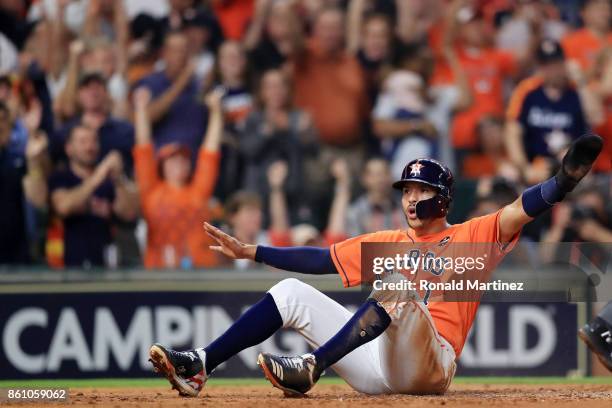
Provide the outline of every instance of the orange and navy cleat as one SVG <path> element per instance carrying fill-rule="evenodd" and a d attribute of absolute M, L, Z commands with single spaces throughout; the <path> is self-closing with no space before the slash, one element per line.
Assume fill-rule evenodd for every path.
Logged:
<path fill-rule="evenodd" d="M 265 376 L 272 384 L 275 387 L 282 390 L 287 397 L 302 397 L 313 387 L 320 377 L 322 370 L 318 369 L 314 354 L 305 354 L 301 356 L 290 357 L 278 356 L 268 353 L 260 353 L 258 357 L 257 363 L 261 368 Z"/>
<path fill-rule="evenodd" d="M 182 352 L 169 349 L 160 344 L 155 343 L 150 349 L 149 354 L 150 358 L 149 361 L 153 364 L 155 372 L 162 373 L 168 380 L 172 384 L 172 388 L 178 391 L 180 396 L 189 397 L 196 397 L 203 388 L 208 378 L 205 371 L 205 364 L 206 354 L 203 349 L 199 349 Z"/>

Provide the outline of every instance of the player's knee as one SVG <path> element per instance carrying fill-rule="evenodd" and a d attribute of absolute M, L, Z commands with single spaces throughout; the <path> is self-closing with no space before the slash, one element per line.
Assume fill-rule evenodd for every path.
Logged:
<path fill-rule="evenodd" d="M 285 328 L 298 326 L 305 317 L 300 311 L 300 305 L 306 304 L 316 298 L 315 293 L 316 289 L 309 285 L 294 278 L 289 278 L 281 281 L 272 287 L 268 292 L 272 296 L 282 318 L 283 324 Z"/>
<path fill-rule="evenodd" d="M 271 293 L 279 291 L 286 291 L 297 288 L 304 283 L 295 278 L 287 278 L 282 280 L 273 286 L 269 291 Z"/>
<path fill-rule="evenodd" d="M 314 288 L 307 284 L 297 279 L 293 278 L 287 278 L 279 282 L 275 285 L 268 291 L 273 297 L 277 302 L 282 301 L 282 299 L 293 298 L 300 298 L 311 292 Z"/>

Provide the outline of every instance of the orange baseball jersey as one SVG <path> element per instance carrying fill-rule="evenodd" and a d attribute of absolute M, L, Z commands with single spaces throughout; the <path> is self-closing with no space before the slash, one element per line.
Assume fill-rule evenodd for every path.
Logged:
<path fill-rule="evenodd" d="M 403 230 L 392 230 L 376 232 L 355 237 L 331 246 L 330 250 L 332 259 L 345 287 L 358 285 L 362 282 L 361 259 L 361 244 L 366 242 L 413 243 L 427 243 L 438 244 L 442 241 L 450 243 L 490 243 L 491 251 L 484 275 L 489 278 L 498 262 L 514 247 L 518 239 L 519 233 L 507 244 L 502 245 L 499 241 L 499 217 L 502 210 L 485 216 L 474 218 L 461 224 L 452 225 L 444 230 L 434 234 L 417 236 L 413 229 Z M 452 302 L 444 301 L 433 301 L 428 303 L 428 309 L 434 321 L 438 333 L 452 345 L 457 357 L 460 355 L 479 306 L 479 301 Z"/>
<path fill-rule="evenodd" d="M 209 203 L 217 177 L 220 157 L 219 153 L 200 149 L 196 168 L 191 183 L 183 188 L 176 188 L 164 182 L 159 176 L 153 145 L 136 145 L 133 150 L 135 162 L 135 173 L 140 192 L 144 217 L 148 224 L 148 237 L 144 263 L 147 268 L 165 268 L 164 251 L 167 246 L 177 251 L 176 258 L 189 254 L 195 267 L 212 267 L 220 264 L 217 254 L 208 248 L 214 241 L 193 225 L 200 225 L 201 220 L 210 220 L 212 215 Z"/>

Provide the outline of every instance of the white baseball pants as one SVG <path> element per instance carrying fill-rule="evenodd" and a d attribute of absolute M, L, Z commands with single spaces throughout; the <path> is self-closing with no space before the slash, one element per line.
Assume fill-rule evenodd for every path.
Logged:
<path fill-rule="evenodd" d="M 382 335 L 351 352 L 330 368 L 340 375 L 354 390 L 368 394 L 390 394 L 395 393 L 418 394 L 442 394 L 447 390 L 454 375 L 456 367 L 454 351 L 448 342 L 438 335 L 428 310 L 421 302 L 410 301 L 401 303 L 391 314 L 392 323 Z M 317 348 L 336 334 L 352 316 L 351 312 L 321 292 L 309 285 L 291 277 L 280 282 L 268 290 L 274 299 L 283 321 L 283 328 L 292 328 L 299 332 L 313 348 Z"/>

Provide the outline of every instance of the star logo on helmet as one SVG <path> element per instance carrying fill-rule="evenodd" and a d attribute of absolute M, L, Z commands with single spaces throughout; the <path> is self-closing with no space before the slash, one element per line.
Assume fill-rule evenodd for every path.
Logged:
<path fill-rule="evenodd" d="M 410 174 L 412 176 L 420 176 L 421 170 L 424 166 L 424 165 L 418 162 L 416 162 L 410 166 L 411 171 Z"/>

